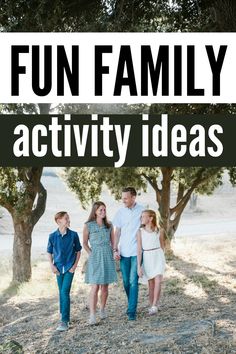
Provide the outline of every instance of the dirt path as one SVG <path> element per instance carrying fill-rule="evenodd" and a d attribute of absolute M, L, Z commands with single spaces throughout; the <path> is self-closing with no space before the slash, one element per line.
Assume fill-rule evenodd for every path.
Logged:
<path fill-rule="evenodd" d="M 55 332 L 58 316 L 57 290 L 55 282 L 48 269 L 48 265 L 44 256 L 38 259 L 33 268 L 33 280 L 18 289 L 5 289 L 1 298 L 1 306 L 0 321 L 1 326 L 0 341 L 2 345 L 2 353 L 22 353 L 21 346 L 25 353 L 67 353 L 71 354 L 88 353 L 195 353 L 203 354 L 212 353 L 236 353 L 236 332 L 235 328 L 236 312 L 236 279 L 235 275 L 236 256 L 234 250 L 236 246 L 236 238 L 229 240 L 223 235 L 217 237 L 212 247 L 212 242 L 186 241 L 182 240 L 175 244 L 175 256 L 169 260 L 163 286 L 163 294 L 160 311 L 156 317 L 148 317 L 147 312 L 148 301 L 147 290 L 145 286 L 140 286 L 138 317 L 136 322 L 128 322 L 125 315 L 126 301 L 120 278 L 118 285 L 111 286 L 108 306 L 109 318 L 105 321 L 100 321 L 95 327 L 88 327 L 87 322 L 88 313 L 87 306 L 89 287 L 84 284 L 81 263 L 74 281 L 72 293 L 72 321 L 70 330 L 66 333 L 60 334 Z"/>

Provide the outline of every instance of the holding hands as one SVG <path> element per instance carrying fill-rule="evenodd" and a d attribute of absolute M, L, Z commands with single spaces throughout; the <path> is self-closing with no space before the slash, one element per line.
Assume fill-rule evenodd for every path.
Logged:
<path fill-rule="evenodd" d="M 117 250 L 113 250 L 113 256 L 114 260 L 120 260 L 121 257 L 120 256 L 119 252 Z"/>

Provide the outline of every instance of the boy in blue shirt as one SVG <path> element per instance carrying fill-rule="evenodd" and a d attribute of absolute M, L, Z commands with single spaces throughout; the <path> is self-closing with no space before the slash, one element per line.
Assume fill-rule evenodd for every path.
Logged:
<path fill-rule="evenodd" d="M 58 229 L 49 235 L 47 250 L 49 260 L 52 271 L 57 277 L 57 281 L 59 292 L 59 297 L 61 320 L 57 328 L 57 331 L 64 331 L 68 329 L 70 318 L 70 290 L 75 270 L 79 261 L 82 247 L 81 246 L 77 232 L 73 231 L 69 229 L 70 223 L 70 219 L 68 213 L 62 210 L 55 215 L 55 220 L 58 225 Z"/>

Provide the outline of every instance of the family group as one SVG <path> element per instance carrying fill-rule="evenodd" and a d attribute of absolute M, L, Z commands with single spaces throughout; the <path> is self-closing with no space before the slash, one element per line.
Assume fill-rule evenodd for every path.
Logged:
<path fill-rule="evenodd" d="M 88 220 L 84 223 L 83 236 L 83 248 L 88 254 L 85 276 L 85 283 L 91 285 L 89 301 L 90 314 L 89 321 L 90 326 L 96 324 L 96 314 L 99 289 L 101 293 L 99 313 L 101 319 L 107 318 L 106 306 L 109 284 L 117 282 L 116 261 L 120 261 L 120 268 L 128 304 L 126 313 L 129 321 L 136 320 L 138 297 L 139 281 L 148 283 L 149 293 L 149 302 L 150 306 L 148 310 L 149 315 L 157 314 L 160 297 L 162 280 L 165 268 L 164 243 L 164 232 L 158 225 L 155 211 L 145 208 L 136 201 L 137 191 L 132 187 L 123 188 L 122 197 L 123 207 L 118 210 L 112 222 L 108 221 L 106 206 L 103 202 L 98 201 L 93 204 Z M 55 214 L 55 220 L 58 226 L 57 230 L 49 235 L 47 251 L 52 272 L 56 275 L 59 292 L 60 320 L 57 330 L 64 331 L 69 328 L 70 316 L 70 293 L 73 277 L 79 261 L 82 248 L 78 234 L 70 229 L 70 219 L 67 212 L 62 211 Z"/>

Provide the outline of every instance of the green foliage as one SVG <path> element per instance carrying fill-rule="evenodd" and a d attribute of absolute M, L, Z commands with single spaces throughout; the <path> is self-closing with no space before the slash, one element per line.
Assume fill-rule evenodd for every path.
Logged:
<path fill-rule="evenodd" d="M 8 168 L 0 167 L 0 205 L 7 207 L 7 210 L 11 205 L 11 207 L 15 207 L 18 203 L 20 199 L 24 196 L 25 188 L 24 184 L 21 180 L 17 168 Z"/>
<path fill-rule="evenodd" d="M 42 168 L 36 169 L 36 172 L 34 172 L 34 168 L 26 168 L 20 167 L 16 168 L 0 167 L 0 205 L 6 208 L 11 213 L 14 211 L 15 216 L 17 214 L 22 216 L 31 213 L 38 186 L 39 180 L 41 173 Z"/>
<path fill-rule="evenodd" d="M 97 168 L 98 172 L 102 179 L 116 199 L 120 199 L 121 195 L 121 191 L 124 187 L 131 186 L 135 187 L 138 191 L 142 190 L 146 190 L 146 182 L 142 176 L 141 175 L 141 170 L 138 168 L 131 168 L 126 167 L 118 169 L 112 168 Z"/>
<path fill-rule="evenodd" d="M 89 201 L 93 201 L 99 198 L 101 191 L 103 181 L 99 173 L 96 169 L 92 168 L 81 168 L 71 167 L 65 169 L 65 173 L 63 176 L 66 182 L 69 186 L 72 191 L 76 194 L 80 201 L 84 209 Z"/>
<path fill-rule="evenodd" d="M 174 279 L 170 279 L 166 280 L 165 285 L 165 293 L 171 295 L 175 295 L 183 293 L 184 287 L 184 283 L 181 279 L 177 278 L 172 278 Z"/>
<path fill-rule="evenodd" d="M 227 168 L 231 184 L 234 186 L 236 186 L 236 167 L 229 167 Z"/>
<path fill-rule="evenodd" d="M 175 168 L 173 176 L 174 187 L 177 189 L 179 182 L 183 185 L 185 190 L 191 188 L 194 181 L 200 172 L 202 172 L 202 178 L 204 178 L 203 182 L 195 188 L 195 193 L 201 194 L 205 194 L 209 195 L 213 193 L 216 187 L 222 185 L 222 176 L 225 168 L 214 167 L 210 167 L 204 168 L 203 173 L 201 167 L 187 167 L 185 168 Z"/>
<path fill-rule="evenodd" d="M 165 27 L 165 16 L 169 7 L 168 1 L 141 0 L 130 0 L 122 1 L 124 0 L 112 1 L 111 0 L 107 2 L 109 11 L 108 26 L 108 31 L 127 31 L 131 32 L 136 31 L 144 32 L 151 31 L 163 31 Z"/>
<path fill-rule="evenodd" d="M 3 114 L 39 114 L 39 110 L 37 105 L 33 104 L 2 104 L 0 107 L 0 113 Z"/>
<path fill-rule="evenodd" d="M 161 184 L 161 170 L 157 167 L 149 168 L 139 167 L 133 168 L 125 167 L 117 169 L 113 168 L 82 168 L 74 167 L 72 168 L 66 168 L 64 177 L 70 189 L 75 192 L 84 206 L 93 200 L 99 197 L 103 183 L 105 183 L 116 199 L 120 199 L 122 187 L 123 188 L 130 185 L 135 187 L 139 191 L 146 190 L 148 181 L 147 178 L 157 183 Z M 216 187 L 222 185 L 222 177 L 224 172 L 224 168 L 214 167 L 205 168 L 197 167 L 189 167 L 185 168 L 175 168 L 172 177 L 172 185 L 177 191 L 179 183 L 183 184 L 184 190 L 190 189 L 201 171 L 202 180 L 204 181 L 195 188 L 195 193 L 204 194 L 212 194 Z M 236 180 L 236 168 L 231 170 L 232 179 Z"/>
<path fill-rule="evenodd" d="M 205 291 L 209 291 L 215 289 L 218 284 L 216 280 L 212 280 L 208 278 L 205 274 L 195 274 L 190 277 L 190 280 L 198 286 L 202 287 Z"/>
<path fill-rule="evenodd" d="M 163 17 L 159 14 L 167 8 L 166 1 L 142 0 L 143 1 L 133 0 L 101 1 L 95 0 L 79 0 L 75 1 L 67 0 L 53 0 L 49 2 L 45 0 L 38 1 L 36 0 L 17 0 L 19 1 L 7 0 L 1 2 L 0 9 L 0 23 L 3 31 L 65 31 L 69 32 L 76 31 L 140 31 L 155 30 L 163 21 Z"/>
<path fill-rule="evenodd" d="M 146 22 L 148 18 L 153 17 L 155 13 L 153 9 L 157 7 L 156 1 L 124 1 L 80 0 L 75 1 L 67 0 L 54 0 L 50 1 L 42 0 L 20 0 L 16 1 L 10 0 L 1 1 L 0 10 L 0 22 L 3 31 L 69 31 L 103 31 L 118 30 L 118 26 L 123 26 L 121 30 L 125 30 L 125 26 L 130 28 L 136 24 Z"/>
<path fill-rule="evenodd" d="M 69 167 L 64 170 L 63 177 L 66 182 L 71 190 L 76 194 L 84 208 L 92 201 L 92 202 L 99 198 L 100 196 L 103 184 L 107 185 L 109 189 L 116 199 L 120 199 L 121 195 L 121 190 L 128 185 L 132 185 L 138 190 L 146 190 L 146 184 L 145 180 L 141 177 L 140 173 L 139 168 L 124 168 L 120 169 L 108 168 L 102 168 L 84 167 L 80 168 L 74 167 Z"/>
<path fill-rule="evenodd" d="M 2 31 L 16 31 L 21 32 L 28 31 L 37 32 L 72 31 L 78 31 L 99 30 L 103 22 L 102 19 L 106 10 L 106 6 L 103 1 L 89 0 L 79 0 L 75 1 L 67 0 L 53 0 L 49 1 L 43 0 L 20 0 L 16 1 L 10 0 L 1 1 L 0 10 L 0 22 Z"/>
<path fill-rule="evenodd" d="M 0 351 L 1 353 L 12 354 L 22 354 L 24 353 L 23 346 L 21 344 L 14 340 L 11 340 L 4 343 L 5 344 L 0 344 Z"/>
<path fill-rule="evenodd" d="M 107 31 L 105 32 L 120 31 L 138 31 L 142 32 L 153 31 L 171 32 L 178 31 L 185 32 L 198 31 L 202 32 L 209 31 L 235 31 L 236 27 L 236 5 L 234 0 L 219 0 L 215 1 L 205 0 L 162 0 L 158 1 L 152 0 L 79 0 L 75 1 L 69 0 L 53 0 L 49 1 L 43 0 L 3 0 L 0 4 L 0 30 L 5 31 L 65 31 L 69 32 L 76 31 Z"/>
<path fill-rule="evenodd" d="M 212 0 L 214 1 L 206 0 L 172 0 L 166 12 L 166 31 L 196 32 L 233 32 L 236 28 L 236 4 L 234 0 Z"/>
<path fill-rule="evenodd" d="M 146 190 L 148 183 L 153 189 L 153 197 L 157 202 L 157 208 L 159 212 L 159 220 L 161 225 L 164 230 L 168 246 L 178 227 L 182 213 L 188 203 L 193 192 L 196 194 L 211 194 L 217 186 L 221 185 L 225 169 L 220 167 L 212 168 L 193 167 L 183 168 L 173 168 L 169 167 L 161 168 L 126 168 L 80 168 L 74 167 L 65 169 L 65 179 L 70 189 L 76 193 L 84 207 L 95 198 L 98 199 L 100 194 L 103 183 L 105 184 L 116 199 L 120 199 L 122 188 L 129 186 L 133 186 L 139 191 Z M 231 169 L 232 178 L 235 182 L 235 169 Z M 172 196 L 173 189 L 176 189 L 176 193 Z"/>
<path fill-rule="evenodd" d="M 39 173 L 33 167 L 25 168 L 18 168 L 0 167 L 0 205 L 8 209 L 9 212 L 16 211 L 14 212 L 22 213 L 23 211 L 28 212 L 32 209 L 32 204 L 34 200 L 34 194 L 33 189 L 38 186 L 32 186 L 31 177 L 34 172 Z M 0 104 L 0 114 L 37 114 L 41 111 L 39 105 L 33 104 Z M 38 185 L 38 181 L 36 177 L 37 183 Z M 29 199 L 31 201 L 29 204 Z"/>
<path fill-rule="evenodd" d="M 172 114 L 177 114 L 188 115 L 197 114 L 201 115 L 208 114 L 235 114 L 236 112 L 236 105 L 234 104 L 153 104 L 150 109 L 150 113 L 154 114 L 161 114 L 165 113 Z"/>

